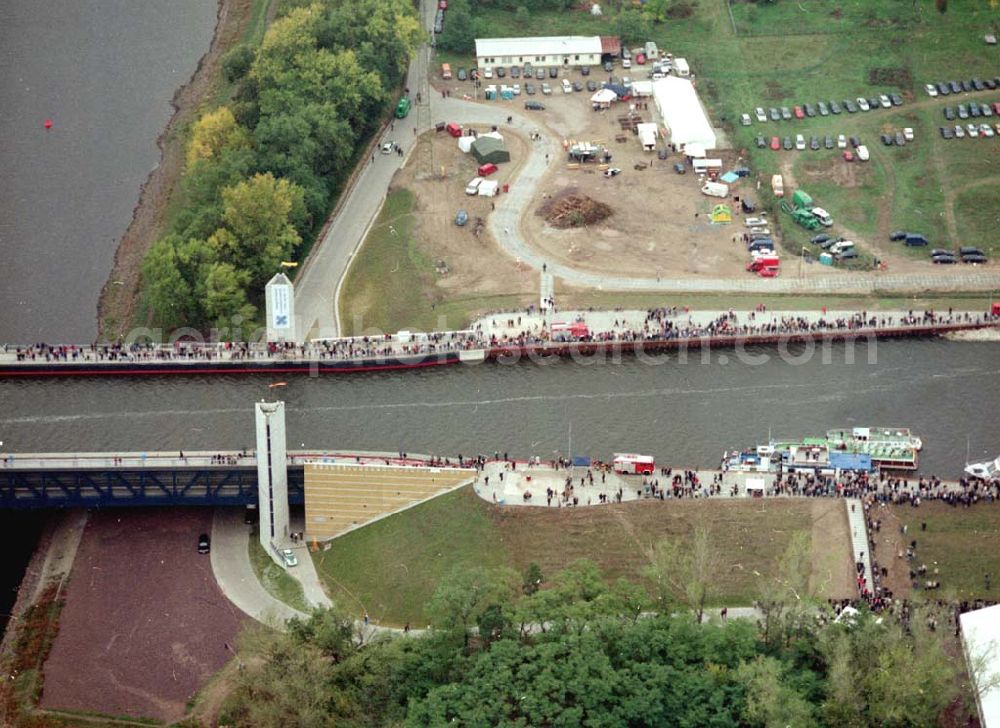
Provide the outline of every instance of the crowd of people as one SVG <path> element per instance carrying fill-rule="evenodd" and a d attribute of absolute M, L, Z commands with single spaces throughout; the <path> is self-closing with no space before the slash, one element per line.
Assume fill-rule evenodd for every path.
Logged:
<path fill-rule="evenodd" d="M 783 336 L 951 325 L 981 325 L 995 321 L 991 315 L 962 312 L 910 311 L 902 316 L 864 312 L 828 317 L 824 308 L 818 318 L 792 314 L 774 317 L 761 305 L 751 312 L 724 311 L 705 323 L 696 321 L 687 307 L 650 308 L 641 323 L 624 315 L 607 330 L 563 331 L 556 335 L 534 317 L 538 309 L 531 305 L 522 312 L 506 313 L 475 325 L 472 330 L 436 332 L 424 334 L 389 334 L 317 340 L 301 344 L 266 342 L 200 342 L 178 341 L 168 344 L 142 343 L 94 344 L 87 346 L 38 343 L 26 346 L 3 346 L 4 354 L 13 354 L 16 362 L 122 362 L 286 360 L 364 360 L 446 353 L 455 351 L 515 347 L 550 347 L 555 344 L 576 343 L 629 344 L 675 340 L 755 336 Z M 587 323 L 585 312 L 577 316 L 578 323 Z"/>

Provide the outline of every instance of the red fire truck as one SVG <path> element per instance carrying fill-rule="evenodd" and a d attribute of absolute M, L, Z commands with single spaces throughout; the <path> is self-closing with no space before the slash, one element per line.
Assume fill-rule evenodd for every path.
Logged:
<path fill-rule="evenodd" d="M 616 453 L 613 457 L 613 461 L 612 465 L 615 472 L 625 474 L 636 474 L 649 475 L 653 473 L 655 468 L 655 458 L 652 456 L 636 454 L 628 454 Z"/>

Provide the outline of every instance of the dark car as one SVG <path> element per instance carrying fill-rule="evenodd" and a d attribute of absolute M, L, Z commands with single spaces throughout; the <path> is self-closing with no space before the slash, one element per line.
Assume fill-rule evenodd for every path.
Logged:
<path fill-rule="evenodd" d="M 893 137 L 888 134 L 881 134 L 880 139 L 883 144 L 890 147 L 893 143 Z"/>
<path fill-rule="evenodd" d="M 966 119 L 969 117 L 969 113 L 968 109 L 965 104 L 960 104 L 957 108 L 957 114 L 960 119 Z"/>
<path fill-rule="evenodd" d="M 978 78 L 971 79 L 971 83 L 973 87 L 976 91 L 981 91 L 986 88 L 982 80 Z"/>
<path fill-rule="evenodd" d="M 970 103 L 968 110 L 969 116 L 973 118 L 977 118 L 981 116 L 981 111 L 979 105 L 976 103 Z"/>
<path fill-rule="evenodd" d="M 858 109 L 854 102 L 846 98 L 842 103 L 842 104 L 847 113 L 851 114 L 856 113 Z"/>
<path fill-rule="evenodd" d="M 831 236 L 827 234 L 820 234 L 810 238 L 810 243 L 819 245 L 829 241 L 831 238 Z"/>
<path fill-rule="evenodd" d="M 903 100 L 901 96 L 897 93 L 893 93 L 889 95 L 891 101 L 894 106 L 899 106 L 903 104 Z"/>
<path fill-rule="evenodd" d="M 674 171 L 678 174 L 686 174 L 686 169 L 683 163 L 675 163 L 673 166 Z"/>
<path fill-rule="evenodd" d="M 666 160 L 668 157 L 668 152 L 666 148 L 658 148 L 657 155 L 660 160 Z"/>
<path fill-rule="evenodd" d="M 610 73 L 613 69 L 613 65 L 611 61 L 605 61 L 603 65 L 604 71 Z"/>
<path fill-rule="evenodd" d="M 457 80 L 463 81 L 467 80 L 468 76 L 465 67 L 460 67 L 457 71 Z"/>
<path fill-rule="evenodd" d="M 948 140 L 954 138 L 954 133 L 951 127 L 940 127 L 939 130 L 941 135 L 943 139 Z"/>
<path fill-rule="evenodd" d="M 593 92 L 597 91 L 597 83 L 591 79 L 586 82 L 586 87 L 588 91 Z"/>
<path fill-rule="evenodd" d="M 755 141 L 757 148 L 764 148 L 767 146 L 767 142 L 764 136 L 758 135 L 755 139 Z"/>
<path fill-rule="evenodd" d="M 830 114 L 829 108 L 825 102 L 821 101 L 817 103 L 818 112 L 822 116 L 826 116 Z"/>
<path fill-rule="evenodd" d="M 590 73 L 590 67 L 588 66 L 582 66 L 580 69 L 581 74 L 584 76 L 588 76 Z"/>
<path fill-rule="evenodd" d="M 530 95 L 535 95 L 536 91 L 536 86 L 532 83 L 528 82 L 524 84 L 524 90 L 525 94 Z"/>
<path fill-rule="evenodd" d="M 954 110 L 951 106 L 947 106 L 943 108 L 943 112 L 945 119 L 950 121 L 955 119 L 956 115 Z"/>
<path fill-rule="evenodd" d="M 545 69 L 540 67 L 540 68 L 535 69 L 535 79 L 541 81 L 545 80 L 546 76 Z"/>
<path fill-rule="evenodd" d="M 870 98 L 869 97 L 868 102 L 871 110 L 876 110 L 881 108 L 880 99 L 876 96 L 874 96 Z"/>
<path fill-rule="evenodd" d="M 510 77 L 515 79 L 520 78 L 521 72 L 520 67 L 516 66 L 512 66 L 510 70 Z"/>
<path fill-rule="evenodd" d="M 772 121 L 781 121 L 781 116 L 780 111 L 774 107 L 769 107 L 769 116 Z"/>
<path fill-rule="evenodd" d="M 905 244 L 908 246 L 925 246 L 929 244 L 929 242 L 926 237 L 918 233 L 907 233 L 904 239 Z"/>
<path fill-rule="evenodd" d="M 997 89 L 997 82 L 993 79 L 986 79 L 983 83 L 987 89 L 992 90 Z"/>
<path fill-rule="evenodd" d="M 985 255 L 983 251 L 980 248 L 971 246 L 963 246 L 959 248 L 959 253 L 964 256 L 967 255 Z"/>
<path fill-rule="evenodd" d="M 937 89 L 940 95 L 945 96 L 950 95 L 951 91 L 950 86 L 946 83 L 942 82 L 937 84 Z"/>
<path fill-rule="evenodd" d="M 787 107 L 781 107 L 781 118 L 784 120 L 791 120 L 792 116 L 791 110 Z"/>
<path fill-rule="evenodd" d="M 959 261 L 954 256 L 949 254 L 950 255 L 939 255 L 931 257 L 934 264 L 955 264 Z"/>
<path fill-rule="evenodd" d="M 955 94 L 961 93 L 962 91 L 961 85 L 956 81 L 949 81 L 948 84 L 952 93 Z"/>
<path fill-rule="evenodd" d="M 820 149 L 820 142 L 818 136 L 812 136 L 810 142 L 810 149 L 814 151 Z"/>
<path fill-rule="evenodd" d="M 793 142 L 791 137 L 787 136 L 783 140 L 783 148 L 786 150 L 791 150 L 793 147 Z"/>
<path fill-rule="evenodd" d="M 905 146 L 906 142 L 904 134 L 902 131 L 897 131 L 895 135 L 895 144 L 900 147 Z"/>
<path fill-rule="evenodd" d="M 973 87 L 970 80 L 962 80 L 960 83 L 963 92 L 969 92 L 973 90 Z"/>
<path fill-rule="evenodd" d="M 579 92 L 583 91 L 584 87 L 583 82 L 576 80 L 572 82 L 573 91 Z"/>
<path fill-rule="evenodd" d="M 836 259 L 840 261 L 858 258 L 858 252 L 853 248 L 848 248 L 836 254 Z"/>
<path fill-rule="evenodd" d="M 202 533 L 198 538 L 197 546 L 197 550 L 199 554 L 208 554 L 210 551 L 210 538 L 208 534 Z"/>
<path fill-rule="evenodd" d="M 930 257 L 939 256 L 948 256 L 955 257 L 955 253 L 953 251 L 945 249 L 939 249 L 935 248 L 930 251 Z"/>
<path fill-rule="evenodd" d="M 856 150 L 861 144 L 859 137 L 855 136 L 850 136 L 849 139 L 851 146 Z"/>
<path fill-rule="evenodd" d="M 803 104 L 803 109 L 806 116 L 811 118 L 816 116 L 816 111 L 814 106 L 809 103 Z"/>
<path fill-rule="evenodd" d="M 524 103 L 524 108 L 530 110 L 545 110 L 545 106 L 541 103 L 537 101 L 529 100 Z"/>
<path fill-rule="evenodd" d="M 552 66 L 548 68 L 548 74 L 550 78 L 557 78 L 558 76 L 558 67 Z"/>
<path fill-rule="evenodd" d="M 986 256 L 981 254 L 962 254 L 962 262 L 968 264 L 983 264 L 988 262 Z"/>
<path fill-rule="evenodd" d="M 498 66 L 494 69 L 495 75 L 499 78 L 504 78 L 506 75 L 506 69 L 502 66 Z"/>
<path fill-rule="evenodd" d="M 890 232 L 889 237 L 890 241 L 897 241 L 904 240 L 907 235 L 907 231 L 897 230 Z"/>
<path fill-rule="evenodd" d="M 752 213 L 756 210 L 756 206 L 754 202 L 751 198 L 745 197 L 741 197 L 741 207 L 744 213 Z"/>
<path fill-rule="evenodd" d="M 831 113 L 835 115 L 839 115 L 842 110 L 838 102 L 831 100 L 830 105 L 830 109 Z"/>
<path fill-rule="evenodd" d="M 824 141 L 824 145 L 825 149 L 833 149 L 835 145 L 834 138 L 830 135 L 826 135 Z"/>

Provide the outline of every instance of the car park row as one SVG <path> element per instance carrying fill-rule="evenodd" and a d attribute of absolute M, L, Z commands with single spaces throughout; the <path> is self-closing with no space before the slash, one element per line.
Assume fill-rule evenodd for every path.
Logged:
<path fill-rule="evenodd" d="M 983 80 L 975 78 L 969 80 L 957 81 L 954 80 L 928 84 L 924 86 L 925 91 L 930 97 L 945 96 L 958 93 L 998 89 L 1000 86 L 1000 75 L 991 79 L 987 79 Z"/>
<path fill-rule="evenodd" d="M 857 136 L 848 137 L 842 134 L 835 138 L 829 134 L 824 136 L 812 135 L 807 144 L 805 135 L 797 134 L 794 139 L 790 135 L 783 138 L 772 136 L 769 143 L 763 135 L 758 135 L 755 139 L 755 145 L 759 148 L 765 148 L 769 146 L 774 151 L 795 149 L 803 152 L 807 147 L 814 151 L 823 148 L 829 150 L 836 148 L 843 150 L 847 150 L 849 140 L 854 151 L 844 151 L 844 157 L 846 161 L 852 161 L 856 158 L 862 161 L 869 161 L 869 151 Z"/>
<path fill-rule="evenodd" d="M 838 115 L 845 111 L 850 114 L 897 106 L 902 106 L 903 100 L 898 93 L 890 93 L 872 97 L 868 99 L 859 96 L 856 100 L 846 99 L 840 102 L 834 100 L 828 101 L 820 101 L 815 104 L 807 103 L 790 107 L 770 107 L 766 112 L 763 106 L 755 108 L 753 115 L 757 122 L 777 121 L 810 118 L 818 116 Z M 752 123 L 751 114 L 745 113 L 741 115 L 741 125 L 748 126 Z"/>
<path fill-rule="evenodd" d="M 947 140 L 955 138 L 973 138 L 982 137 L 987 138 L 1000 136 L 1000 123 L 997 123 L 993 126 L 987 123 L 978 124 L 970 123 L 963 127 L 960 123 L 953 127 L 947 126 L 943 126 L 939 128 L 940 135 Z"/>

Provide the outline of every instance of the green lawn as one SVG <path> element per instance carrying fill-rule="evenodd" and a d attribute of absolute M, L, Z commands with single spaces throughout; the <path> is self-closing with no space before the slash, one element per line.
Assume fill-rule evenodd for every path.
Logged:
<path fill-rule="evenodd" d="M 580 509 L 500 508 L 484 502 L 466 487 L 332 540 L 330 548 L 313 556 L 328 593 L 344 608 L 357 616 L 365 612 L 387 624 L 426 624 L 423 608 L 441 578 L 458 565 L 509 566 L 521 572 L 531 563 L 538 563 L 547 579 L 580 558 L 593 559 L 608 579 L 639 580 L 650 550 L 661 538 L 691 539 L 694 524 L 703 524 L 709 531 L 720 560 L 713 605 L 748 605 L 756 596 L 759 580 L 775 573 L 779 558 L 796 530 L 810 533 L 818 523 L 826 535 L 813 557 L 815 583 L 831 581 L 830 596 L 838 595 L 851 584 L 846 518 L 841 501 L 790 499 L 768 501 L 766 505 L 748 500 L 722 501 L 651 501 Z"/>
<path fill-rule="evenodd" d="M 270 558 L 261 545 L 256 530 L 251 535 L 249 542 L 249 555 L 254 572 L 266 591 L 279 600 L 300 611 L 308 613 L 312 608 L 305 598 L 301 583 L 279 566 Z"/>
<path fill-rule="evenodd" d="M 925 502 L 918 508 L 899 506 L 892 508 L 902 524 L 908 524 L 907 542 L 914 538 L 917 542 L 917 558 L 913 564 L 926 564 L 931 571 L 936 566 L 940 571 L 940 577 L 928 575 L 929 579 L 940 579 L 942 586 L 941 594 L 961 599 L 977 598 L 1000 599 L 1000 508 L 995 504 L 981 504 L 972 508 L 952 507 L 938 502 Z M 985 589 L 984 576 L 988 572 L 992 577 L 990 590 Z M 927 531 L 921 531 L 921 522 L 927 523 Z"/>

